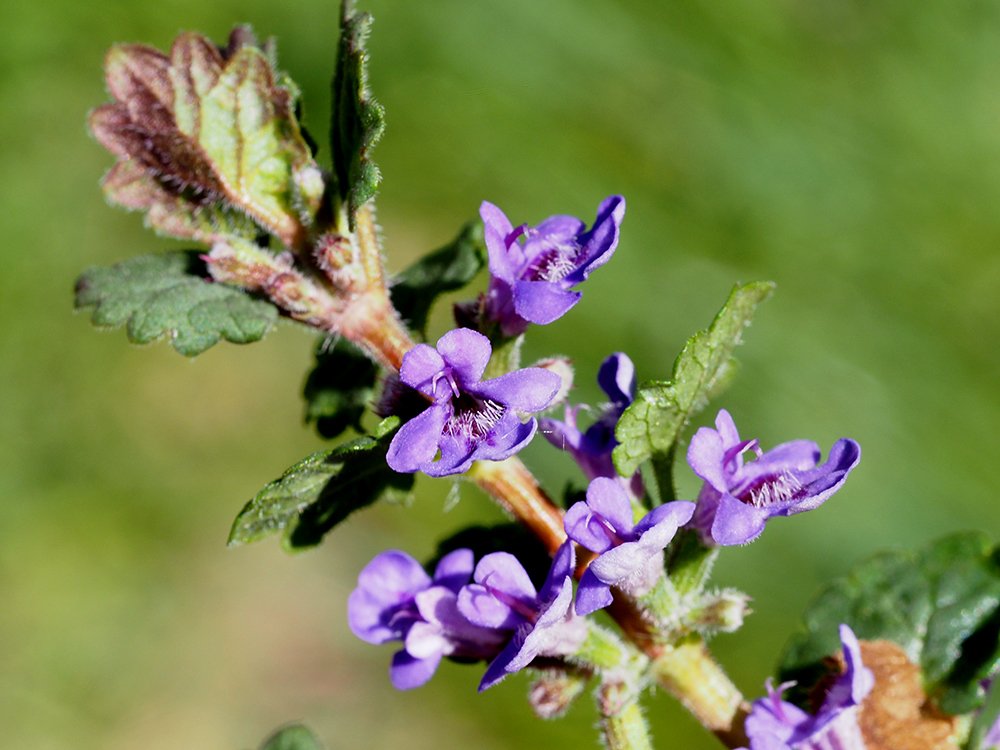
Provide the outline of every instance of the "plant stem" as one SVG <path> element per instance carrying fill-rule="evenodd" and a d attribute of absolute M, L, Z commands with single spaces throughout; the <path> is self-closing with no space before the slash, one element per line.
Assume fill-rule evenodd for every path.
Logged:
<path fill-rule="evenodd" d="M 746 746 L 748 742 L 743 727 L 747 707 L 741 694 L 711 655 L 701 638 L 693 638 L 674 646 L 660 646 L 655 657 L 651 654 L 653 672 L 659 684 L 682 703 L 688 710 L 728 748 Z"/>
<path fill-rule="evenodd" d="M 533 532 L 547 548 L 550 554 L 554 553 L 566 539 L 562 518 L 562 511 L 556 507 L 542 490 L 531 473 L 516 456 L 498 462 L 480 461 L 473 464 L 467 475 L 502 507 Z"/>
<path fill-rule="evenodd" d="M 636 692 L 622 683 L 610 682 L 602 685 L 599 691 L 598 700 L 602 715 L 601 725 L 606 746 L 610 750 L 652 750 L 649 729 L 638 703 Z"/>

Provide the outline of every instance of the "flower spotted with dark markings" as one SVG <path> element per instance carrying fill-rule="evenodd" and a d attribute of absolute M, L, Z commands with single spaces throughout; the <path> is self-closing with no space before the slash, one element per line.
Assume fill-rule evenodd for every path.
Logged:
<path fill-rule="evenodd" d="M 767 520 L 775 516 L 787 516 L 817 508 L 840 488 L 860 459 L 860 447 L 855 441 L 843 438 L 835 443 L 825 464 L 817 465 L 822 453 L 813 441 L 797 440 L 781 444 L 766 452 L 761 451 L 756 439 L 741 440 L 731 416 L 726 410 L 720 410 L 716 419 L 716 429 L 701 427 L 691 440 L 687 458 L 692 470 L 705 481 L 698 498 L 696 511 L 691 524 L 699 530 L 707 543 L 719 545 L 736 545 L 751 542 L 762 533 Z M 744 464 L 743 453 L 753 451 L 757 459 Z"/>
<path fill-rule="evenodd" d="M 400 371 L 400 380 L 432 401 L 427 408 L 404 424 L 391 442 L 386 460 L 393 470 L 405 473 L 421 471 L 431 476 L 443 476 L 465 472 L 476 460 L 498 461 L 510 457 L 524 447 L 535 434 L 537 423 L 533 417 L 522 423 L 517 414 L 537 412 L 547 407 L 560 389 L 561 381 L 556 373 L 540 368 L 525 368 L 485 381 L 481 380 L 492 351 L 488 338 L 474 331 L 461 328 L 448 332 L 438 340 L 436 348 L 421 343 L 405 354 Z"/>

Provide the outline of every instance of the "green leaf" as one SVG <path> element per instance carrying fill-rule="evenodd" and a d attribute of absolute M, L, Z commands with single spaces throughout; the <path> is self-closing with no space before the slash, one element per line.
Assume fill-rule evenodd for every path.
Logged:
<path fill-rule="evenodd" d="M 671 451 L 679 435 L 692 416 L 705 406 L 727 381 L 734 349 L 741 341 L 742 331 L 750 322 L 757 306 L 773 292 L 774 284 L 770 282 L 755 282 L 736 287 L 708 329 L 696 333 L 686 344 L 674 363 L 672 378 L 668 381 L 651 381 L 640 386 L 633 402 L 625 411 L 617 424 L 616 435 L 619 444 L 614 451 L 613 458 L 617 471 L 623 476 L 631 476 L 645 460 L 652 458 L 661 482 L 661 491 L 670 492 L 669 482 Z"/>
<path fill-rule="evenodd" d="M 228 47 L 220 49 L 204 36 L 188 32 L 174 40 L 169 56 L 144 45 L 118 45 L 109 52 L 106 62 L 107 85 L 115 101 L 91 112 L 90 125 L 95 137 L 124 163 L 127 179 L 115 174 L 106 185 L 110 200 L 154 212 L 149 222 L 162 230 L 188 238 L 192 214 L 229 210 L 243 212 L 291 248 L 302 243 L 309 223 L 319 207 L 326 184 L 293 113 L 296 93 L 284 87 L 267 56 L 247 29 L 239 28 L 232 33 Z M 142 173 L 148 178 L 136 195 L 135 180 Z M 133 186 L 123 192 L 121 182 Z"/>
<path fill-rule="evenodd" d="M 381 179 L 379 171 L 369 157 L 369 153 L 384 132 L 384 109 L 370 95 L 367 84 L 366 52 L 365 45 L 371 24 L 371 16 L 366 13 L 356 13 L 352 0 L 343 0 L 341 12 L 341 25 L 336 68 L 332 83 L 332 113 L 330 137 L 336 192 L 342 206 L 346 206 L 351 228 L 353 230 L 355 212 L 374 195 Z"/>
<path fill-rule="evenodd" d="M 311 731 L 303 725 L 293 724 L 280 729 L 265 741 L 259 750 L 323 750 L 323 746 Z"/>
<path fill-rule="evenodd" d="M 983 699 L 979 682 L 1000 665 L 1000 554 L 983 533 L 966 533 L 945 537 L 916 552 L 898 551 L 885 553 L 865 562 L 823 590 L 804 615 L 802 631 L 792 638 L 781 661 L 781 680 L 797 680 L 805 690 L 823 673 L 821 659 L 840 650 L 836 626 L 844 622 L 853 628 L 860 640 L 886 639 L 901 646 L 911 661 L 921 667 L 925 687 L 944 712 L 958 714 L 974 709 Z"/>
<path fill-rule="evenodd" d="M 465 225 L 457 237 L 449 244 L 429 254 L 412 265 L 396 277 L 390 290 L 393 304 L 411 328 L 424 332 L 426 328 L 428 315 L 435 300 L 441 294 L 462 288 L 475 277 L 485 264 L 486 258 L 482 224 L 478 222 L 471 222 Z"/>
<path fill-rule="evenodd" d="M 88 269 L 76 282 L 75 305 L 78 309 L 93 307 L 92 320 L 95 325 L 103 327 L 125 326 L 130 342 L 145 344 L 166 336 L 177 351 L 186 356 L 195 356 L 224 339 L 236 343 L 248 343 L 261 339 L 273 325 L 277 317 L 277 310 L 271 303 L 253 299 L 239 289 L 207 279 L 198 252 L 173 252 L 132 258 L 109 267 Z"/>
<path fill-rule="evenodd" d="M 374 436 L 366 436 L 346 443 L 332 450 L 314 453 L 291 467 L 278 479 L 269 484 L 247 503 L 235 520 L 228 541 L 231 547 L 259 540 L 273 533 L 284 530 L 286 547 L 293 549 L 314 546 L 320 542 L 323 536 L 355 511 L 372 504 L 384 496 L 408 493 L 413 483 L 413 475 L 396 473 L 387 466 L 385 458 L 389 444 L 399 424 L 397 416 L 382 421 Z"/>
<path fill-rule="evenodd" d="M 321 436 L 328 439 L 336 437 L 350 427 L 360 432 L 362 428 L 360 421 L 373 397 L 377 374 L 377 368 L 365 354 L 344 340 L 329 348 L 325 338 L 318 343 L 315 355 L 315 364 L 304 385 L 303 393 L 306 403 L 306 423 L 314 423 Z"/>

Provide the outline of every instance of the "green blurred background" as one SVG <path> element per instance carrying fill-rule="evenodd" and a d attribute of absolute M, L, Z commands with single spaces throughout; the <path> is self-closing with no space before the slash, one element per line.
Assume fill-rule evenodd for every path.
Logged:
<path fill-rule="evenodd" d="M 529 357 L 564 352 L 577 364 L 577 401 L 597 397 L 591 381 L 601 359 L 614 348 L 631 352 L 643 377 L 665 376 L 684 338 L 710 320 L 735 280 L 775 279 L 780 287 L 746 336 L 740 377 L 723 399 L 744 431 L 767 445 L 808 436 L 827 446 L 845 434 L 861 441 L 865 459 L 844 490 L 818 512 L 773 523 L 759 542 L 723 556 L 717 581 L 749 591 L 756 611 L 740 634 L 716 640 L 718 655 L 747 695 L 758 695 L 794 619 L 821 584 L 882 547 L 916 545 L 950 530 L 998 527 L 996 493 L 1000 279 L 1000 2 L 817 0 L 651 2 L 439 0 L 431 3 L 365 0 L 375 17 L 370 80 L 388 115 L 388 131 L 375 156 L 385 176 L 378 204 L 393 270 L 450 238 L 485 197 L 501 205 L 517 223 L 564 211 L 590 219 L 600 198 L 617 191 L 629 199 L 622 241 L 614 261 L 587 282 L 583 302 L 566 319 L 531 335 Z M 528 715 L 522 678 L 477 697 L 478 669 L 447 664 L 423 690 L 396 694 L 384 674 L 392 650 L 357 643 L 345 625 L 345 598 L 359 569 L 377 551 L 395 545 L 426 556 L 439 532 L 497 515 L 473 487 L 464 489 L 459 507 L 447 511 L 448 482 L 421 481 L 412 507 L 381 507 L 357 516 L 318 551 L 290 557 L 274 541 L 229 551 L 224 544 L 230 521 L 247 497 L 321 442 L 302 423 L 299 390 L 311 356 L 312 337 L 287 324 L 253 347 L 221 345 L 191 362 L 161 344 L 139 349 L 117 332 L 99 333 L 70 309 L 73 279 L 84 268 L 171 246 L 141 229 L 141 218 L 106 206 L 96 181 L 112 161 L 85 133 L 85 112 L 104 101 L 101 56 L 114 41 L 141 41 L 164 48 L 179 30 L 198 29 L 221 41 L 235 21 L 278 36 L 282 64 L 304 87 L 308 125 L 322 139 L 337 11 L 334 2 L 241 0 L 112 0 L 96 6 L 65 0 L 10 0 L 0 10 L 2 210 L 0 472 L 0 722 L 6 747 L 94 750 L 251 748 L 282 721 L 304 718 L 332 748 L 592 747 L 594 715 L 586 700 L 564 721 L 543 722 Z M 647 702 L 660 747 L 714 748 L 687 716 L 660 693 Z M 526 458 L 554 489 L 573 471 L 565 456 L 537 443 Z"/>

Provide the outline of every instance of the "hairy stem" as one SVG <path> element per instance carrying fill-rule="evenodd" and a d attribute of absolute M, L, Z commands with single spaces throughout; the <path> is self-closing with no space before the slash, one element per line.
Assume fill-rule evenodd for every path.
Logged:
<path fill-rule="evenodd" d="M 747 745 L 748 741 L 743 728 L 748 709 L 741 694 L 712 656 L 701 638 L 694 638 L 674 646 L 660 647 L 655 658 L 651 654 L 653 672 L 660 686 L 676 698 L 708 729 L 729 749 Z"/>
<path fill-rule="evenodd" d="M 602 714 L 601 725 L 607 750 L 653 750 L 648 726 L 639 706 L 637 693 L 627 685 L 615 682 L 608 682 L 601 686 L 598 696 L 598 703 Z"/>

